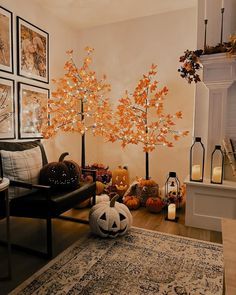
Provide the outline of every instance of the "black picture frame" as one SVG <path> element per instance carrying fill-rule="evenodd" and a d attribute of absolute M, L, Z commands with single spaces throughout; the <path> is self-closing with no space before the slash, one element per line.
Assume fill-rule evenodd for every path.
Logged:
<path fill-rule="evenodd" d="M 0 71 L 9 73 L 13 74 L 14 73 L 13 60 L 13 13 L 7 9 L 1 6 L 0 7 Z"/>
<path fill-rule="evenodd" d="M 17 17 L 17 75 L 45 83 L 49 84 L 49 34 L 45 31 L 18 16 Z"/>
<path fill-rule="evenodd" d="M 48 119 L 48 102 L 50 95 L 49 89 L 42 87 L 20 82 L 18 82 L 18 139 L 26 139 L 43 138 L 41 131 L 41 127 L 43 122 Z"/>
<path fill-rule="evenodd" d="M 15 81 L 11 79 L 7 78 L 0 78 L 0 139 L 14 139 L 16 138 L 15 125 Z"/>

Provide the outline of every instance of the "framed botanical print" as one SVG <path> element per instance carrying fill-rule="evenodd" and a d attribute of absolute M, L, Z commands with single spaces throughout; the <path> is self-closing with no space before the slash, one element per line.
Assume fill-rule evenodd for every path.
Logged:
<path fill-rule="evenodd" d="M 43 124 L 47 121 L 48 115 L 47 109 L 49 96 L 49 89 L 44 88 L 23 83 L 18 83 L 18 128 L 19 138 L 23 139 L 32 138 L 42 138 L 41 127 L 42 129 Z"/>
<path fill-rule="evenodd" d="M 12 12 L 0 6 L 0 71 L 9 72 L 9 73 L 13 73 L 13 29 Z"/>
<path fill-rule="evenodd" d="M 49 83 L 49 34 L 37 27 L 23 19 L 17 16 L 17 50 L 18 60 L 17 67 L 18 75 L 43 82 L 45 83 Z"/>
<path fill-rule="evenodd" d="M 15 137 L 15 111 L 14 92 L 15 94 L 14 87 L 14 81 L 10 79 L 4 78 L 0 78 L 0 139 L 14 139 Z"/>

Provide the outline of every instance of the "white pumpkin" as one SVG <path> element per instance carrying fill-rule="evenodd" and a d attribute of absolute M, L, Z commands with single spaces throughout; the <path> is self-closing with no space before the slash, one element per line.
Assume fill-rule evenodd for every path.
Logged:
<path fill-rule="evenodd" d="M 111 201 L 107 202 L 101 202 L 92 207 L 89 214 L 89 222 L 92 232 L 102 237 L 111 237 L 113 238 L 119 235 L 125 234 L 132 224 L 132 216 L 128 208 L 123 204 L 115 201 L 120 197 L 117 194 Z"/>
<path fill-rule="evenodd" d="M 100 195 L 96 195 L 96 204 L 100 203 L 101 202 L 106 202 L 110 201 L 110 199 L 108 195 L 106 194 L 102 194 Z M 90 201 L 91 203 L 92 205 L 93 203 L 93 199 L 92 197 Z"/>

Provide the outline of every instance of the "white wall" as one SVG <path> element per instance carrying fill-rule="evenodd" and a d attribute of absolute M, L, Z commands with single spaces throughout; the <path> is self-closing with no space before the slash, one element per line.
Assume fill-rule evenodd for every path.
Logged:
<path fill-rule="evenodd" d="M 22 0 L 18 1 L 14 0 L 0 0 L 0 5 L 13 12 L 13 17 L 14 33 L 13 37 L 14 53 L 14 75 L 0 72 L 1 77 L 7 77 L 13 79 L 17 82 L 18 81 L 23 82 L 42 87 L 50 88 L 51 84 L 47 84 L 24 78 L 16 75 L 17 71 L 16 66 L 17 57 L 16 56 L 16 16 L 19 16 L 49 33 L 49 39 L 50 55 L 49 59 L 50 65 L 50 78 L 60 77 L 63 73 L 63 65 L 67 58 L 65 51 L 73 47 L 76 52 L 78 41 L 77 32 L 66 25 L 32 1 L 28 0 Z M 80 138 L 77 134 L 71 135 L 66 134 L 58 137 L 54 140 L 45 141 L 45 144 L 49 160 L 56 160 L 61 152 L 65 151 L 69 151 L 72 157 L 79 159 L 80 149 Z M 17 91 L 15 95 L 17 100 Z"/>
<path fill-rule="evenodd" d="M 196 10 L 193 8 L 180 11 L 176 11 L 168 13 L 107 25 L 85 30 L 79 32 L 79 45 L 81 49 L 87 45 L 91 46 L 95 48 L 94 60 L 95 69 L 100 73 L 106 73 L 109 81 L 112 85 L 112 91 L 111 96 L 114 106 L 127 88 L 128 92 L 132 92 L 137 83 L 144 73 L 148 71 L 150 65 L 154 63 L 158 65 L 158 73 L 157 78 L 161 86 L 167 85 L 169 89 L 169 94 L 166 101 L 166 112 L 173 113 L 178 110 L 182 110 L 184 114 L 184 119 L 178 121 L 177 128 L 181 130 L 188 130 L 192 133 L 194 91 L 194 85 L 190 85 L 180 77 L 177 70 L 180 65 L 179 58 L 187 48 L 192 49 L 196 48 Z M 191 135 L 176 143 L 174 148 L 157 147 L 155 151 L 151 153 L 150 160 L 150 176 L 157 181 L 162 184 L 166 176 L 169 171 L 176 171 L 181 179 L 185 178 L 188 173 L 188 168 L 189 148 L 191 141 Z M 121 164 L 127 164 L 130 170 L 131 178 L 138 176 L 145 176 L 145 169 L 144 154 L 141 146 L 129 146 L 123 150 L 118 143 L 103 143 L 98 139 L 96 148 L 88 138 L 89 142 L 87 152 L 90 155 L 96 152 L 98 161 L 109 165 L 112 169 Z"/>
<path fill-rule="evenodd" d="M 221 25 L 221 8 L 222 0 L 198 0 L 198 19 L 197 48 L 199 49 L 204 47 L 204 27 L 205 1 L 207 1 L 207 17 L 208 21 L 207 28 L 207 33 L 206 44 L 210 46 L 214 46 L 220 43 Z M 223 34 L 223 42 L 228 42 L 230 34 L 235 33 L 236 29 L 236 0 L 225 0 L 224 3 L 225 9 L 224 13 Z"/>

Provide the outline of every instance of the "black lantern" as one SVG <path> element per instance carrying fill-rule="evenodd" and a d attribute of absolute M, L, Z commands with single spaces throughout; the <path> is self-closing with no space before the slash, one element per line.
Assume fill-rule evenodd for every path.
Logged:
<path fill-rule="evenodd" d="M 224 160 L 224 155 L 220 145 L 215 145 L 215 148 L 211 156 L 211 183 L 218 184 L 222 184 L 223 180 L 223 176 Z"/>
<path fill-rule="evenodd" d="M 165 197 L 167 198 L 168 210 L 168 214 L 165 218 L 165 220 L 176 222 L 178 221 L 179 217 L 176 216 L 176 208 L 178 204 L 178 199 L 180 191 L 180 182 L 176 174 L 176 172 L 169 172 L 169 175 L 165 183 Z"/>
<path fill-rule="evenodd" d="M 165 194 L 166 198 L 170 199 L 170 203 L 171 202 L 176 202 L 175 201 L 174 199 L 178 200 L 177 199 L 177 198 L 180 192 L 180 182 L 176 174 L 176 172 L 169 172 L 169 175 L 165 183 Z M 172 197 L 173 199 L 173 201 L 171 199 Z"/>
<path fill-rule="evenodd" d="M 205 148 L 202 142 L 200 137 L 196 137 L 190 149 L 190 181 L 203 182 L 204 171 L 205 153 Z"/>

